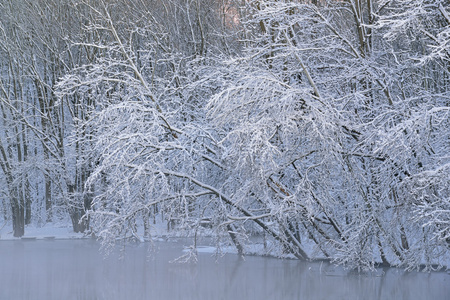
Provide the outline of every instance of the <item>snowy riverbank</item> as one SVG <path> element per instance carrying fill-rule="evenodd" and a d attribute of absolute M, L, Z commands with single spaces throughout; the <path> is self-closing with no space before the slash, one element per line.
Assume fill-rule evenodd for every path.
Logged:
<path fill-rule="evenodd" d="M 33 224 L 27 225 L 25 228 L 25 233 L 22 239 L 46 239 L 50 238 L 59 239 L 68 239 L 91 238 L 90 234 L 82 233 L 75 233 L 72 226 L 69 221 L 60 221 L 62 222 L 48 223 L 41 226 Z M 170 237 L 180 237 L 183 233 L 180 231 L 168 230 L 166 223 L 158 222 L 150 226 L 150 233 L 153 238 L 158 239 Z M 14 240 L 21 239 L 13 236 L 13 231 L 12 224 L 5 224 L 7 225 L 0 224 L 0 240 Z M 137 226 L 137 233 L 140 241 L 144 241 L 144 229 L 142 225 Z"/>
<path fill-rule="evenodd" d="M 73 239 L 82 238 L 86 236 L 82 233 L 75 233 L 72 227 L 68 224 L 60 224 L 48 223 L 43 226 L 29 225 L 25 226 L 25 235 L 21 238 L 25 239 L 29 239 L 33 238 L 40 239 L 46 239 L 50 238 L 61 239 Z M 14 240 L 19 239 L 13 236 L 13 232 L 12 225 L 8 224 L 0 230 L 0 240 Z"/>
<path fill-rule="evenodd" d="M 84 233 L 75 233 L 70 222 L 48 223 L 42 226 L 32 225 L 27 225 L 25 229 L 25 235 L 20 238 L 14 237 L 11 223 L 0 226 L 0 241 L 29 240 L 66 240 L 89 239 L 93 237 Z M 219 241 L 212 237 L 212 232 L 207 230 L 198 235 L 195 252 L 200 253 L 207 253 L 219 255 L 227 254 L 238 254 L 236 247 L 230 244 L 225 236 Z M 192 251 L 194 242 L 193 237 L 185 233 L 174 231 L 169 231 L 166 224 L 162 223 L 151 226 L 151 236 L 153 241 L 176 241 L 184 238 L 186 242 L 184 252 L 186 254 L 181 257 L 181 261 L 189 255 L 188 253 Z M 283 258 L 296 258 L 292 255 L 280 253 L 275 244 L 269 241 L 263 243 L 260 239 L 256 238 L 244 245 L 244 252 L 246 256 L 269 256 Z M 314 253 L 314 260 L 323 261 L 328 259 L 321 255 L 315 245 L 310 244 L 304 246 L 308 253 Z M 140 242 L 149 241 L 143 237 L 143 226 L 138 226 L 137 232 Z M 440 261 L 439 265 L 444 267 L 437 269 L 449 271 L 450 260 L 445 261 Z"/>

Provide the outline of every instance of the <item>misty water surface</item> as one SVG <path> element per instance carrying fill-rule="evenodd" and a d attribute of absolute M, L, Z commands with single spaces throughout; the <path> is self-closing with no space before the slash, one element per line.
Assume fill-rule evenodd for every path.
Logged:
<path fill-rule="evenodd" d="M 253 256 L 242 259 L 235 255 L 229 254 L 218 258 L 208 253 L 200 253 L 198 264 L 169 263 L 182 254 L 182 243 L 156 242 L 153 245 L 155 251 L 147 251 L 151 243 L 128 246 L 122 260 L 120 250 L 105 258 L 99 251 L 99 243 L 90 240 L 18 241 L 0 241 L 0 299 L 31 299 L 35 300 L 68 299 L 203 299 L 207 300 L 220 299 L 244 300 L 249 299 L 306 299 L 310 300 L 329 299 L 450 299 L 450 275 L 444 272 L 431 274 L 412 272 L 406 272 L 396 269 L 379 270 L 374 273 L 358 275 L 324 263 L 310 263 L 294 260 L 285 260 Z"/>

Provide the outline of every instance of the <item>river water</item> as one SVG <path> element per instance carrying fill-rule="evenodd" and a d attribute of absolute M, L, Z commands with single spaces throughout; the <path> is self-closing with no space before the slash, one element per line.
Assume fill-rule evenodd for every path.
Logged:
<path fill-rule="evenodd" d="M 183 264 L 170 262 L 183 254 L 182 243 L 161 242 L 145 243 L 127 246 L 124 253 L 118 250 L 106 257 L 99 252 L 99 243 L 89 240 L 61 240 L 47 241 L 43 240 L 29 241 L 0 241 L 0 299 L 11 300 L 53 300 L 139 299 L 172 300 L 181 299 L 185 300 L 192 299 L 206 300 L 225 299 L 241 300 L 254 299 L 272 299 L 276 300 L 303 299 L 313 300 L 324 299 L 397 299 L 450 299 L 450 275 L 444 272 L 432 273 L 405 272 L 401 270 L 392 268 L 364 274 L 357 274 L 325 263 L 317 262 L 313 263 L 254 256 L 242 258 L 232 254 L 217 257 L 209 253 L 199 253 L 197 264 Z"/>

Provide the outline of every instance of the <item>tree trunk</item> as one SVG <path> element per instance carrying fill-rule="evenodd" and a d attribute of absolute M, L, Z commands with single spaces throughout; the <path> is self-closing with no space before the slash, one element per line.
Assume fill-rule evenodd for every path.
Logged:
<path fill-rule="evenodd" d="M 82 220 L 83 215 L 84 217 L 85 212 L 84 208 L 81 208 L 76 205 L 79 204 L 75 199 L 73 199 L 69 202 L 71 202 L 70 206 L 69 213 L 71 219 L 74 232 L 77 233 L 81 232 L 82 234 L 87 229 L 88 225 L 88 224 L 87 220 Z M 69 185 L 68 187 L 69 197 L 74 198 L 75 186 L 73 185 Z"/>
<path fill-rule="evenodd" d="M 12 212 L 13 230 L 13 236 L 16 237 L 22 237 L 24 234 L 25 221 L 24 216 L 24 208 L 23 203 L 20 203 L 20 198 L 14 195 L 11 195 L 11 208 Z"/>
<path fill-rule="evenodd" d="M 31 223 L 32 214 L 31 205 L 31 196 L 29 192 L 29 188 L 28 186 L 29 184 L 28 179 L 24 184 L 26 185 L 25 204 L 25 225 L 27 225 Z"/>
<path fill-rule="evenodd" d="M 237 236 L 235 230 L 234 226 L 233 226 L 230 224 L 227 225 L 227 230 L 234 244 L 235 245 L 239 255 L 242 256 L 244 255 L 244 249 Z"/>
<path fill-rule="evenodd" d="M 44 175 L 45 179 L 45 198 L 46 218 L 46 222 L 52 222 L 52 208 L 51 189 L 51 183 L 50 179 L 48 175 Z"/>
<path fill-rule="evenodd" d="M 74 232 L 77 233 L 83 233 L 86 229 L 86 225 L 84 221 L 81 221 L 83 214 L 84 216 L 84 212 L 82 209 L 78 208 L 74 208 L 70 209 L 70 215 L 73 227 Z"/>

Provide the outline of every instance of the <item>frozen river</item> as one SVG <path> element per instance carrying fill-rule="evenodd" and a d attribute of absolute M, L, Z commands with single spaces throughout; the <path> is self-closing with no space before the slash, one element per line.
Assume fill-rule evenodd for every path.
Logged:
<path fill-rule="evenodd" d="M 358 275 L 324 263 L 310 263 L 294 260 L 285 260 L 253 256 L 242 259 L 235 255 L 228 254 L 217 259 L 209 253 L 199 253 L 199 260 L 197 264 L 181 264 L 168 262 L 182 255 L 182 243 L 154 242 L 154 251 L 148 251 L 149 243 L 129 246 L 122 259 L 118 259 L 120 253 L 114 253 L 105 259 L 99 252 L 99 243 L 89 240 L 64 240 L 46 241 L 42 240 L 30 241 L 16 240 L 18 241 L 0 241 L 0 299 L 16 300 L 25 299 L 41 300 L 62 299 L 94 300 L 99 299 L 153 299 L 157 300 L 196 299 L 202 300 L 227 299 L 239 300 L 256 299 L 303 299 L 307 300 L 330 299 L 450 299 L 450 275 L 444 272 L 432 274 L 402 271 L 397 269 L 380 270 L 374 273 Z"/>

